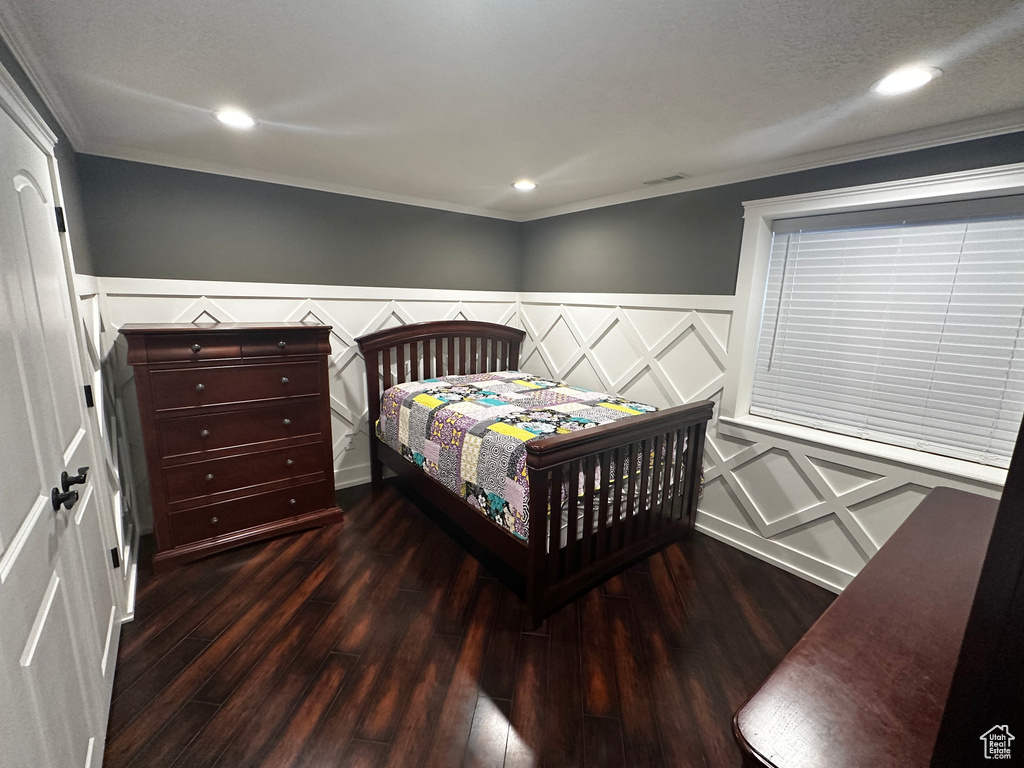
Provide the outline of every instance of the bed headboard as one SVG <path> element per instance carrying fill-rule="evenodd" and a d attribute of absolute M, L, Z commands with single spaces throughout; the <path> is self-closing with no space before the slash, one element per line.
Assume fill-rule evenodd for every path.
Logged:
<path fill-rule="evenodd" d="M 370 431 L 379 417 L 381 392 L 396 384 L 447 375 L 463 375 L 515 369 L 519 366 L 520 347 L 526 332 L 515 328 L 488 322 L 451 320 L 417 323 L 384 330 L 362 336 L 356 339 L 365 360 Z"/>

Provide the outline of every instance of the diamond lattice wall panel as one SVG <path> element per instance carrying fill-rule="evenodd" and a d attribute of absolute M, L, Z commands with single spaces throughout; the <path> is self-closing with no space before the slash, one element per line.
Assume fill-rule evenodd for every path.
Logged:
<path fill-rule="evenodd" d="M 89 278 L 88 285 L 97 284 L 106 330 L 97 352 L 109 367 L 114 396 L 121 410 L 134 477 L 125 481 L 139 500 L 139 517 L 147 529 L 151 518 L 147 479 L 131 368 L 125 364 L 125 344 L 116 329 L 128 322 L 303 322 L 332 325 L 329 372 L 335 480 L 338 487 L 365 482 L 369 479 L 368 437 L 364 369 L 355 340 L 358 336 L 383 328 L 421 321 L 460 318 L 518 325 L 517 294 L 399 289 L 359 288 L 99 278 Z"/>
<path fill-rule="evenodd" d="M 843 525 L 834 516 L 825 516 L 775 536 L 776 542 L 809 558 L 829 565 L 838 572 L 845 574 L 847 583 L 863 566 L 866 561 L 865 555 L 857 545 Z"/>
<path fill-rule="evenodd" d="M 845 466 L 822 459 L 811 458 L 810 461 L 812 465 L 828 486 L 838 497 L 852 492 L 880 479 L 879 475 L 849 466 Z"/>
<path fill-rule="evenodd" d="M 611 392 L 664 407 L 705 398 L 716 402 L 716 418 L 709 429 L 705 455 L 705 494 L 700 504 L 697 528 L 832 589 L 842 589 L 905 517 L 920 495 L 906 490 L 908 483 L 924 490 L 943 484 L 989 494 L 998 493 L 998 487 L 852 452 L 718 423 L 724 385 L 739 370 L 730 358 L 736 297 L 623 296 L 584 294 L 522 294 L 520 311 L 528 337 L 526 370 L 587 386 L 594 380 L 584 363 L 601 372 Z M 588 317 L 594 326 L 580 322 Z"/>
<path fill-rule="evenodd" d="M 285 321 L 318 322 L 333 325 L 330 379 L 336 484 L 340 487 L 369 480 L 364 372 L 354 338 L 372 330 L 425 320 L 463 318 L 510 324 L 527 330 L 521 365 L 527 371 L 667 407 L 705 398 L 716 402 L 716 417 L 709 429 L 704 461 L 706 488 L 697 523 L 699 529 L 831 589 L 841 589 L 905 518 L 926 491 L 940 484 L 997 496 L 999 485 L 882 459 L 869 452 L 855 452 L 718 420 L 724 387 L 740 369 L 730 355 L 739 328 L 732 326 L 737 297 L 509 293 L 102 278 L 84 278 L 81 290 L 92 345 L 100 362 L 110 431 L 117 431 L 119 473 L 126 502 L 136 506 L 147 520 L 148 488 L 135 405 L 134 385 L 117 329 L 126 322 L 216 321 Z"/>
<path fill-rule="evenodd" d="M 903 522 L 927 494 L 930 489 L 915 483 L 909 483 L 898 488 L 876 496 L 862 503 L 852 505 L 848 508 L 852 516 L 868 535 L 876 547 L 880 547 Z"/>
<path fill-rule="evenodd" d="M 803 472 L 795 460 L 787 453 L 778 449 L 771 449 L 733 470 L 732 473 L 753 503 L 760 518 L 767 523 L 772 523 L 818 506 L 823 499 Z"/>
<path fill-rule="evenodd" d="M 661 352 L 657 359 L 665 375 L 679 393 L 683 401 L 693 401 L 718 383 L 725 371 L 723 366 L 717 361 L 701 338 L 695 327 L 691 326 L 682 333 Z"/>

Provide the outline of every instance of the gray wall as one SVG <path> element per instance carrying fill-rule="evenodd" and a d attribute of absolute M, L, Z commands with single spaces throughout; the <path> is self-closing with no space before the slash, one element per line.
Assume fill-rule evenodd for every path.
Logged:
<path fill-rule="evenodd" d="M 216 175 L 80 154 L 78 165 L 93 251 L 95 276 L 112 276 L 461 289 L 518 290 L 519 277 L 519 226 L 513 222 Z"/>
<path fill-rule="evenodd" d="M 733 295 L 735 289 L 742 229 L 742 201 L 958 171 L 1024 161 L 1024 132 L 1018 133 L 760 179 L 537 220 L 522 225 L 522 290 Z"/>
<path fill-rule="evenodd" d="M 65 206 L 65 216 L 77 273 L 92 274 L 93 268 L 83 213 L 79 179 L 77 174 L 75 149 L 15 58 L 5 41 L 0 37 L 0 64 L 4 67 L 58 138 L 55 152 Z"/>

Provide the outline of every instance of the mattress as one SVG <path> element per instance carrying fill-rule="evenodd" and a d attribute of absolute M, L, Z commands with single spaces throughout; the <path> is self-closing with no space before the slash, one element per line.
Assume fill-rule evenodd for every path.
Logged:
<path fill-rule="evenodd" d="M 525 444 L 541 437 L 581 430 L 658 410 L 653 406 L 516 371 L 507 371 L 461 376 L 451 376 L 404 383 L 388 389 L 383 395 L 376 435 L 390 447 L 519 539 L 528 540 L 530 516 Z"/>

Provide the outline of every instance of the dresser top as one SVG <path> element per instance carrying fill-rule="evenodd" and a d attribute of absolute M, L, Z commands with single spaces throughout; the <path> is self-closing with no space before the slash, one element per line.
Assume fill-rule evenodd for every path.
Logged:
<path fill-rule="evenodd" d="M 313 330 L 332 329 L 329 325 L 298 322 L 274 323 L 252 323 L 155 323 L 151 324 L 131 323 L 121 326 L 119 332 L 124 335 L 174 333 L 201 331 L 247 331 L 306 330 Z"/>

